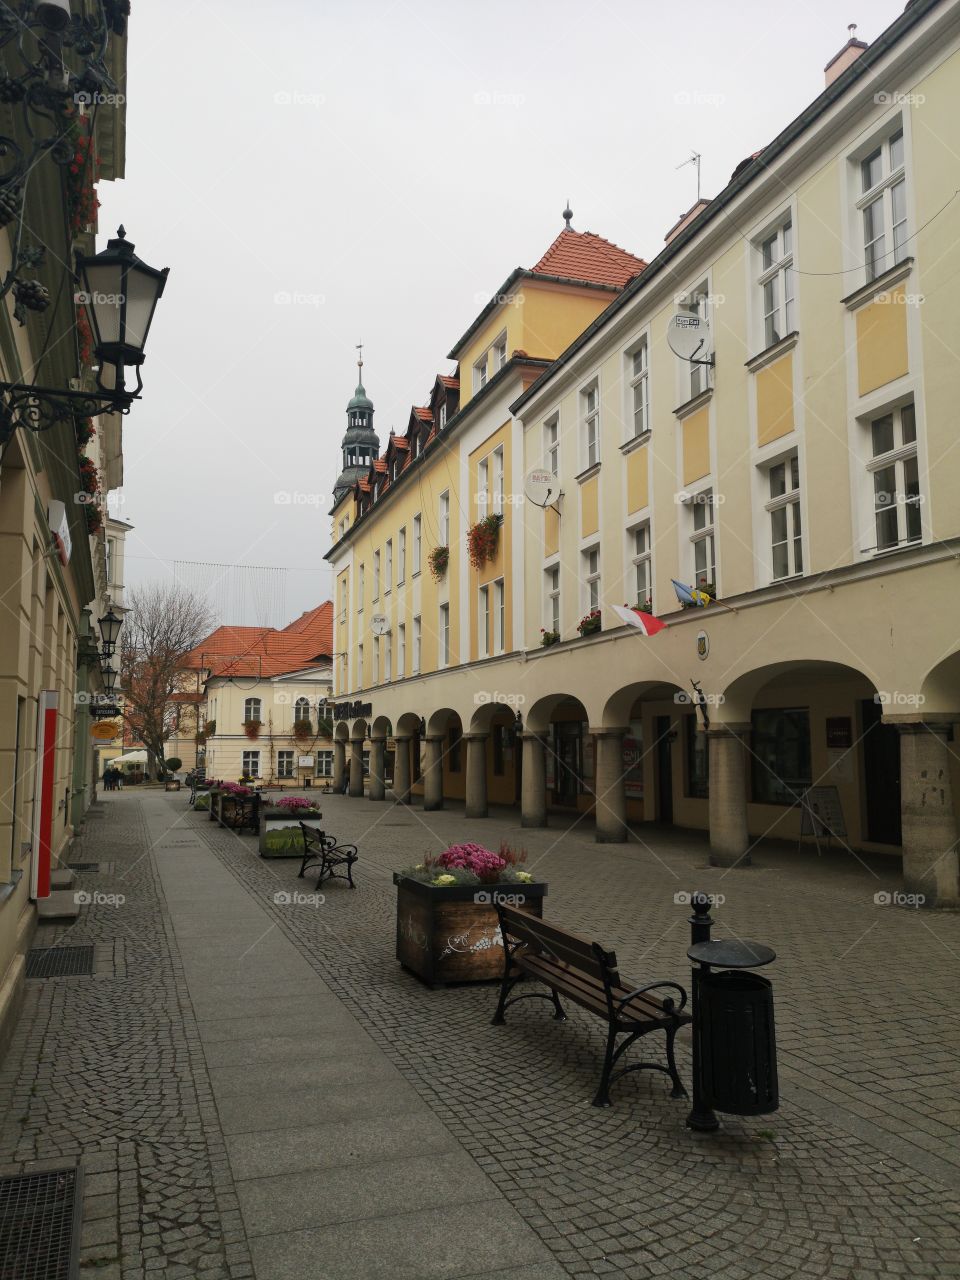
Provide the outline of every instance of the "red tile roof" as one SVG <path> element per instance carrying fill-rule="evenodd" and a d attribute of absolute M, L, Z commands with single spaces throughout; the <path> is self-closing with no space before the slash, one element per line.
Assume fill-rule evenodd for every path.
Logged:
<path fill-rule="evenodd" d="M 565 228 L 533 268 L 532 272 L 620 288 L 646 268 L 647 263 L 601 237 L 589 232 L 578 232 Z"/>
<path fill-rule="evenodd" d="M 438 375 L 438 381 L 447 388 L 454 389 L 459 389 L 459 378 L 455 376 L 450 376 L 440 374 L 442 375 Z"/>
<path fill-rule="evenodd" d="M 189 669 L 208 668 L 214 675 L 275 676 L 321 664 L 333 654 L 333 606 L 329 600 L 311 610 L 306 612 L 283 629 L 221 626 L 185 657 L 183 667 Z"/>
<path fill-rule="evenodd" d="M 430 407 L 414 406 L 413 409 L 413 414 L 420 420 L 426 422 L 433 422 L 433 415 Z"/>

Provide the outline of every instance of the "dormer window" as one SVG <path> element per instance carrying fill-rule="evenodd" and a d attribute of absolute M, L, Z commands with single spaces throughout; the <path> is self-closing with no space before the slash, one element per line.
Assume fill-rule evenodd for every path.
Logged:
<path fill-rule="evenodd" d="M 438 416 L 438 426 L 439 430 L 443 430 L 447 421 L 447 407 L 445 401 L 439 405 Z"/>

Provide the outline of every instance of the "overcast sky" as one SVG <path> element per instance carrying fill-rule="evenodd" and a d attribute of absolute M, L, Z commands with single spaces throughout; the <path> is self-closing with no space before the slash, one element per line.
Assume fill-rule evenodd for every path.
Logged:
<path fill-rule="evenodd" d="M 620 0 L 463 4 L 353 0 L 151 0 L 140 0 L 130 20 L 126 181 L 100 184 L 102 243 L 122 220 L 145 261 L 172 269 L 149 339 L 144 399 L 124 422 L 125 480 L 116 512 L 137 526 L 128 541 L 127 580 L 131 585 L 173 575 L 176 561 L 287 567 L 287 575 L 183 570 L 181 580 L 206 592 L 227 622 L 281 625 L 330 595 L 328 512 L 360 338 L 378 434 L 405 427 L 411 404 L 424 402 L 435 374 L 450 368 L 446 353 L 514 266 L 532 266 L 561 229 L 565 200 L 571 200 L 574 229 L 594 232 L 649 260 L 662 248 L 664 232 L 696 197 L 695 171 L 677 167 L 695 149 L 702 154 L 702 192 L 716 195 L 739 161 L 768 142 L 822 90 L 824 64 L 848 39 L 847 22 L 870 42 L 903 10 L 902 0 L 796 3 Z"/>

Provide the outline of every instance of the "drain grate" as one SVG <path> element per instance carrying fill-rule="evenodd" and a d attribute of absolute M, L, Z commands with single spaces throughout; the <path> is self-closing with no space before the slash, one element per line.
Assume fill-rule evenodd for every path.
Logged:
<path fill-rule="evenodd" d="M 93 943 L 75 946 L 58 946 L 31 949 L 26 956 L 26 978 L 43 978 L 73 976 L 90 976 L 93 972 L 94 948 Z"/>
<path fill-rule="evenodd" d="M 68 868 L 75 871 L 81 871 L 89 873 L 96 873 L 100 871 L 100 862 L 71 862 L 66 864 Z"/>
<path fill-rule="evenodd" d="M 78 1251 L 82 1198 L 80 1194 L 81 1173 L 77 1167 L 0 1178 L 0 1280 L 75 1280 L 77 1275 Z"/>

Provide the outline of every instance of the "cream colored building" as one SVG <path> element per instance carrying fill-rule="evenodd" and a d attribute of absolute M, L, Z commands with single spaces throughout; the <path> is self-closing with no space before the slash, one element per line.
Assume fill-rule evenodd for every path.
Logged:
<path fill-rule="evenodd" d="M 902 855 L 906 886 L 930 904 L 959 901 L 955 793 L 960 780 L 954 734 L 960 715 L 960 648 L 955 601 L 960 532 L 960 458 L 953 425 L 960 329 L 953 282 L 958 266 L 954 105 L 960 88 L 960 3 L 918 0 L 869 47 L 853 41 L 828 63 L 824 92 L 761 151 L 739 165 L 726 188 L 673 227 L 664 248 L 502 413 L 514 447 L 502 499 L 516 514 L 506 538 L 514 559 L 502 591 L 512 610 L 492 649 L 445 641 L 447 617 L 467 636 L 478 609 L 484 615 L 483 576 L 467 563 L 462 532 L 451 541 L 447 616 L 421 608 L 423 644 L 447 660 L 367 673 L 370 636 L 355 594 L 361 545 L 382 546 L 391 522 L 387 495 L 353 486 L 333 510 L 338 591 L 337 695 L 369 704 L 336 730 L 354 755 L 371 738 L 373 773 L 384 772 L 378 739 L 423 740 L 425 808 L 464 794 L 468 816 L 487 811 L 492 750 L 503 765 L 504 738 L 523 742 L 510 764 L 525 825 L 544 824 L 549 810 L 594 812 L 598 840 L 621 841 L 653 821 L 708 830 L 715 863 L 742 864 L 764 836 L 797 842 L 817 802 L 838 846 Z M 465 510 L 480 494 L 472 462 L 478 442 L 459 430 L 444 449 Z M 699 365 L 677 357 L 666 340 L 676 314 L 710 322 Z M 669 627 L 650 639 L 622 626 L 610 605 L 648 603 Z M 547 510 L 525 501 L 522 477 L 539 468 L 557 477 Z M 714 590 L 721 603 L 681 610 L 673 580 Z M 576 625 L 596 605 L 603 630 L 581 638 Z M 396 610 L 411 608 L 413 582 L 397 589 Z M 400 799 L 410 794 L 406 771 L 393 779 Z M 559 642 L 543 649 L 540 628 L 560 633 Z"/>

